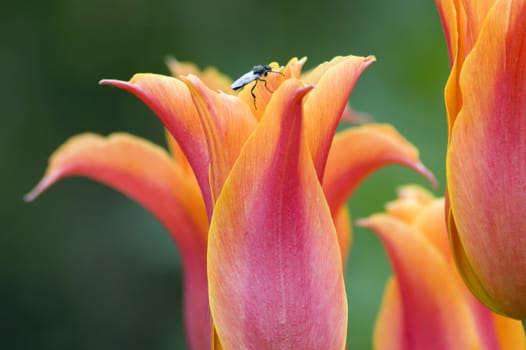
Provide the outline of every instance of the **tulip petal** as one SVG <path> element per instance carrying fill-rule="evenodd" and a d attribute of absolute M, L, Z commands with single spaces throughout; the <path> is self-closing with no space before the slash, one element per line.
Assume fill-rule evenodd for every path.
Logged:
<path fill-rule="evenodd" d="M 448 48 L 448 52 L 449 56 L 450 64 L 453 65 L 457 52 L 458 35 L 457 24 L 457 13 L 455 7 L 455 0 L 435 0 L 437 8 L 438 9 Z"/>
<path fill-rule="evenodd" d="M 454 279 L 475 324 L 480 343 L 484 345 L 484 349 L 500 349 L 494 325 L 492 312 L 478 301 L 474 297 L 465 285 L 456 269 L 449 242 L 447 232 L 446 221 L 444 217 L 444 210 L 445 204 L 443 198 L 437 199 L 433 199 L 431 194 L 418 186 L 405 186 L 399 192 L 399 199 L 393 203 L 398 208 L 397 212 L 400 213 L 401 207 L 410 208 L 409 202 L 413 202 L 415 210 L 405 215 L 406 218 L 412 217 L 412 220 L 404 221 L 413 226 L 438 252 L 443 257 L 451 271 L 451 278 Z M 389 204 L 388 209 L 389 214 L 393 215 L 393 206 Z"/>
<path fill-rule="evenodd" d="M 315 172 L 302 131 L 302 98 L 311 88 L 294 79 L 289 79 L 274 93 L 256 131 L 249 139 L 225 184 L 215 207 L 209 234 L 208 267 L 210 302 L 214 324 L 223 347 L 229 349 L 279 348 L 284 349 L 344 349 L 347 328 L 347 307 L 341 262 L 336 234 L 329 210 Z"/>
<path fill-rule="evenodd" d="M 449 50 L 450 61 L 453 66 L 454 60 L 458 60 L 459 66 L 462 66 L 464 60 L 475 44 L 488 13 L 496 1 L 494 0 L 436 0 L 436 4 L 439 11 Z"/>
<path fill-rule="evenodd" d="M 415 185 L 406 185 L 398 189 L 398 199 L 387 204 L 386 207 L 388 214 L 412 226 L 420 232 L 440 253 L 453 268 L 454 262 L 451 254 L 444 211 L 444 198 L 436 199 L 431 193 L 419 186 Z"/>
<path fill-rule="evenodd" d="M 493 312 L 487 307 L 494 302 L 488 298 L 487 303 L 482 304 L 474 295 L 470 290 L 464 281 L 470 281 L 464 278 L 462 270 L 456 269 L 454 276 L 461 291 L 464 296 L 464 300 L 469 307 L 477 329 L 479 338 L 485 349 L 526 349 L 526 338 L 525 333 L 520 321 L 498 315 Z M 453 264 L 454 263 L 452 254 L 448 250 L 448 254 L 444 257 Z M 453 241 L 451 245 L 454 248 L 456 244 Z M 487 293 L 482 289 L 479 294 L 482 293 Z M 476 285 L 480 286 L 479 281 Z M 480 300 L 485 301 L 481 297 Z"/>
<path fill-rule="evenodd" d="M 237 97 L 222 93 L 216 93 L 209 89 L 195 76 L 191 75 L 187 77 L 181 77 L 182 81 L 186 84 L 191 92 L 205 135 L 211 164 L 209 172 L 210 185 L 212 190 L 212 203 L 217 198 L 225 180 L 238 156 L 241 149 L 250 134 L 257 127 L 257 121 L 246 104 Z"/>
<path fill-rule="evenodd" d="M 339 244 L 341 257 L 342 257 L 342 265 L 345 269 L 352 242 L 352 232 L 351 217 L 348 208 L 343 205 L 333 217 Z"/>
<path fill-rule="evenodd" d="M 526 349 L 526 339 L 525 332 L 520 321 L 519 323 L 515 320 L 495 314 L 494 314 L 494 322 L 499 342 L 501 349 L 509 350 L 518 349 Z"/>
<path fill-rule="evenodd" d="M 84 176 L 105 184 L 129 196 L 141 204 L 160 220 L 170 233 L 176 242 L 181 254 L 185 275 L 184 290 L 185 316 L 189 343 L 192 349 L 210 349 L 211 322 L 208 304 L 206 269 L 206 256 L 207 222 L 206 211 L 195 180 L 186 177 L 164 150 L 144 140 L 125 134 L 114 134 L 106 138 L 95 134 L 83 134 L 72 138 L 63 145 L 51 156 L 49 166 L 43 179 L 25 198 L 30 201 L 62 178 L 73 176 Z"/>
<path fill-rule="evenodd" d="M 342 113 L 341 120 L 341 122 L 352 124 L 358 124 L 373 123 L 374 119 L 371 115 L 368 114 L 361 111 L 354 110 L 348 103 Z"/>
<path fill-rule="evenodd" d="M 172 156 L 177 163 L 179 168 L 183 171 L 189 176 L 195 177 L 193 170 L 186 156 L 180 146 L 174 138 L 170 133 L 170 132 L 166 130 L 165 135 L 168 148 Z"/>
<path fill-rule="evenodd" d="M 412 226 L 420 232 L 440 253 L 449 264 L 454 268 L 454 263 L 450 248 L 447 232 L 446 221 L 444 215 L 444 198 L 436 199 L 431 193 L 419 186 L 415 185 L 406 185 L 398 189 L 398 199 L 387 204 L 386 207 L 388 214 Z"/>
<path fill-rule="evenodd" d="M 285 76 L 285 77 L 297 79 L 301 79 L 301 74 L 303 66 L 305 63 L 307 59 L 306 57 L 299 59 L 295 57 L 291 59 L 290 59 L 286 66 L 285 67 L 282 72 Z"/>
<path fill-rule="evenodd" d="M 213 67 L 207 67 L 203 70 L 200 70 L 196 65 L 191 62 L 185 62 L 179 61 L 171 56 L 166 59 L 166 63 L 172 75 L 177 78 L 189 75 L 195 75 L 209 88 L 215 91 L 221 91 L 227 93 L 231 92 L 231 88 L 232 80 L 227 76 L 223 74 Z"/>
<path fill-rule="evenodd" d="M 520 349 L 520 339 L 525 337 L 518 321 L 495 319 L 495 315 L 471 294 L 456 271 L 447 242 L 447 231 L 444 218 L 444 198 L 436 199 L 427 191 L 417 185 L 403 186 L 398 192 L 398 199 L 387 205 L 388 215 L 378 215 L 373 217 L 377 227 L 376 232 L 380 235 L 390 235 L 382 239 L 389 253 L 393 267 L 397 276 L 387 284 L 382 305 L 375 329 L 375 349 L 412 349 L 411 340 L 413 332 L 420 332 L 420 329 L 411 329 L 411 323 L 406 320 L 407 317 L 425 318 L 426 309 L 406 310 L 407 302 L 411 302 L 411 296 L 405 296 L 406 291 L 418 295 L 422 298 L 428 297 L 431 308 L 435 307 L 444 315 L 453 312 L 453 319 L 458 318 L 459 310 L 469 318 L 468 331 L 474 328 L 477 348 L 484 349 Z M 454 298 L 458 303 L 443 302 L 449 292 L 455 288 Z M 444 338 L 442 331 L 449 331 L 453 329 L 439 328 L 433 333 L 436 338 Z M 402 276 L 398 276 L 398 271 L 404 268 L 410 268 L 411 279 L 407 278 L 408 271 Z M 440 289 L 427 296 L 428 287 L 440 285 Z M 439 284 L 425 282 L 435 277 L 439 279 Z M 369 220 L 363 220 L 358 223 L 373 226 Z M 463 349 L 465 344 L 461 342 L 456 348 Z M 407 255 L 400 257 L 408 246 Z M 464 306 L 462 310 L 458 309 L 459 302 Z M 395 247 L 388 247 L 391 239 Z M 409 245 L 405 240 L 416 240 Z M 397 264 L 396 259 L 407 259 Z M 424 282 L 420 284 L 413 282 L 419 279 Z M 437 298 L 436 293 L 447 293 Z M 446 338 L 454 337 L 454 334 L 447 334 Z M 510 347 L 502 347 L 498 344 L 506 344 Z M 433 344 L 439 348 L 445 344 Z M 412 261 L 414 266 L 408 267 Z M 497 321 L 503 323 L 498 326 Z M 506 336 L 511 340 L 507 342 Z"/>
<path fill-rule="evenodd" d="M 444 215 L 444 200 L 443 199 L 436 199 L 425 208 L 418 216 L 413 223 L 414 227 L 420 230 L 425 237 L 434 245 L 436 249 L 440 251 L 443 257 L 452 265 L 454 264 L 447 232 L 447 227 Z"/>
<path fill-rule="evenodd" d="M 416 220 L 425 207 L 434 200 L 434 196 L 428 191 L 417 185 L 405 185 L 397 189 L 397 199 L 386 204 L 386 209 L 389 214 L 397 219 L 410 224 Z"/>
<path fill-rule="evenodd" d="M 391 276 L 386 285 L 381 307 L 374 329 L 373 344 L 373 349 L 384 350 L 396 350 L 407 349 L 406 339 L 404 336 L 404 323 L 402 306 L 402 301 L 398 285 L 397 279 Z"/>
<path fill-rule="evenodd" d="M 466 0 L 462 1 L 450 0 L 436 0 L 448 44 L 450 60 L 452 66 L 450 75 L 447 82 L 445 92 L 446 106 L 448 117 L 449 133 L 463 104 L 463 98 L 462 94 L 459 90 L 459 78 L 465 60 L 478 39 L 478 37 L 487 15 L 494 4 L 496 0 Z"/>
<path fill-rule="evenodd" d="M 451 209 L 448 212 L 448 229 L 453 257 L 460 273 L 466 284 L 474 295 L 483 303 L 492 310 L 498 312 L 499 306 L 492 298 L 490 293 L 486 288 L 485 284 L 482 283 L 477 272 L 474 269 L 467 255 L 461 239 L 458 232 Z"/>
<path fill-rule="evenodd" d="M 210 162 L 206 140 L 198 115 L 187 86 L 178 79 L 166 76 L 154 74 L 135 74 L 129 82 L 105 79 L 100 81 L 100 84 L 118 87 L 133 94 L 146 104 L 158 117 L 174 137 L 186 156 L 193 169 L 200 186 L 208 213 L 211 216 L 212 203 L 208 173 Z"/>
<path fill-rule="evenodd" d="M 336 135 L 328 157 L 323 186 L 330 208 L 333 213 L 345 203 L 347 199 L 362 180 L 373 171 L 385 165 L 398 164 L 406 166 L 423 175 L 435 186 L 437 182 L 432 174 L 418 159 L 418 150 L 399 134 L 390 125 L 368 124 L 359 127 L 348 129 Z"/>
<path fill-rule="evenodd" d="M 367 227 L 376 232 L 382 241 L 389 256 L 398 284 L 402 307 L 403 326 L 399 328 L 404 333 L 394 338 L 403 337 L 403 345 L 400 349 L 471 349 L 480 346 L 470 312 L 463 300 L 461 292 L 457 288 L 455 279 L 451 277 L 451 270 L 446 261 L 429 241 L 423 237 L 410 225 L 384 214 L 376 214 L 367 219 L 358 221 L 359 225 Z"/>
<path fill-rule="evenodd" d="M 309 146 L 319 179 L 323 179 L 327 158 L 333 139 L 333 137 L 347 103 L 352 90 L 361 73 L 375 60 L 374 56 L 363 57 L 351 56 L 338 57 L 314 70 L 310 75 L 306 77 L 306 83 L 316 83 L 316 88 L 307 98 L 305 104 L 305 125 Z M 320 77 L 319 71 L 323 72 Z"/>
<path fill-rule="evenodd" d="M 526 25 L 526 3 L 522 1 L 499 1 L 489 14 L 476 45 L 464 63 L 460 78 L 460 88 L 463 94 L 463 106 L 452 129 L 447 161 L 447 177 L 450 206 L 449 219 L 450 234 L 456 261 L 473 293 L 489 307 L 495 311 L 519 319 L 526 319 L 526 299 L 523 294 L 526 289 L 526 197 L 526 98 Z"/>

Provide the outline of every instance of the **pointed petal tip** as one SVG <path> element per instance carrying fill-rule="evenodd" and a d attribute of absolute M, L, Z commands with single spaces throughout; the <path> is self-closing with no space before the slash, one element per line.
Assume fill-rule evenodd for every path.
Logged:
<path fill-rule="evenodd" d="M 302 97 L 310 91 L 314 89 L 316 89 L 316 85 L 312 84 L 311 84 L 303 86 L 299 90 L 298 88 L 298 93 L 303 96 Z"/>
<path fill-rule="evenodd" d="M 169 65 L 173 63 L 178 63 L 177 59 L 173 55 L 169 54 L 164 57 L 164 61 L 166 65 Z"/>
<path fill-rule="evenodd" d="M 290 79 L 280 86 L 280 89 L 286 86 L 286 89 L 290 89 L 290 95 L 291 101 L 295 101 L 296 104 L 301 101 L 305 96 L 307 94 L 312 90 L 316 88 L 316 85 L 310 84 L 305 84 L 299 80 L 295 79 Z"/>
<path fill-rule="evenodd" d="M 301 103 L 301 102 L 306 95 L 312 90 L 316 88 L 316 86 L 312 84 L 308 84 L 310 85 L 305 85 L 297 87 L 296 91 L 294 92 L 293 99 L 296 103 Z"/>
<path fill-rule="evenodd" d="M 364 68 L 364 69 L 368 67 L 373 63 L 376 62 L 376 56 L 372 55 L 369 55 L 362 58 L 363 62 L 362 64 Z"/>
<path fill-rule="evenodd" d="M 185 83 L 188 87 L 189 84 L 193 84 L 197 83 L 201 81 L 196 75 L 189 73 L 191 74 L 181 75 L 178 78 L 178 79 Z"/>
<path fill-rule="evenodd" d="M 362 218 L 358 218 L 355 220 L 355 224 L 358 228 L 359 227 L 371 230 L 375 230 L 375 227 L 385 218 L 385 214 L 379 213 L 374 213 L 367 217 Z"/>
<path fill-rule="evenodd" d="M 98 84 L 101 85 L 107 85 L 111 83 L 109 82 L 113 79 L 103 79 L 99 80 Z"/>
<path fill-rule="evenodd" d="M 419 162 L 418 162 L 413 166 L 416 171 L 427 179 L 434 189 L 437 189 L 438 185 L 438 181 L 432 172 L 432 171 L 427 168 L 423 163 Z"/>
<path fill-rule="evenodd" d="M 367 228 L 369 226 L 370 222 L 371 221 L 367 218 L 360 218 L 355 220 L 355 225 L 359 227 L 362 227 Z"/>
<path fill-rule="evenodd" d="M 57 180 L 55 176 L 45 175 L 40 181 L 31 191 L 24 195 L 23 199 L 27 202 L 31 202 L 37 198 L 42 193 L 54 182 Z"/>
<path fill-rule="evenodd" d="M 186 85 L 189 90 L 194 92 L 205 89 L 207 87 L 199 77 L 195 75 L 190 73 L 191 74 L 182 75 L 178 75 L 178 79 Z"/>
<path fill-rule="evenodd" d="M 119 87 L 123 86 L 128 85 L 128 82 L 123 81 L 115 79 L 102 79 L 97 83 L 100 85 L 107 85 L 112 86 Z"/>
<path fill-rule="evenodd" d="M 23 200 L 26 202 L 32 202 L 38 195 L 38 193 L 36 193 L 35 188 L 28 193 L 23 196 Z"/>

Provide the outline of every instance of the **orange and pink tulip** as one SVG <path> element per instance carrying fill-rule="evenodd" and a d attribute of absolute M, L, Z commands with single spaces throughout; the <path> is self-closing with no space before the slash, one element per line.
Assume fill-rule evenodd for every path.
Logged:
<path fill-rule="evenodd" d="M 305 60 L 292 59 L 284 68 L 272 63 L 272 68 L 283 74 L 268 74 L 266 86 L 260 82 L 254 90 L 257 100 L 253 101 L 249 86 L 235 96 L 224 90 L 230 82 L 211 69 L 203 79 L 195 75 L 180 76 L 180 72 L 194 67 L 173 61 L 169 63 L 176 77 L 138 73 L 130 81 L 102 80 L 102 84 L 118 87 L 135 95 L 151 108 L 167 128 L 171 155 L 160 148 L 131 135 L 117 134 L 106 137 L 89 134 L 76 136 L 59 148 L 52 157 L 44 178 L 28 196 L 31 200 L 60 179 L 74 175 L 86 176 L 123 192 L 146 207 L 163 223 L 174 239 L 181 253 L 185 277 L 185 314 L 189 348 L 197 349 L 223 348 L 227 349 L 252 348 L 344 349 L 346 341 L 348 307 L 342 269 L 351 243 L 351 226 L 345 204 L 355 188 L 368 174 L 385 165 L 400 164 L 413 169 L 433 181 L 433 177 L 419 160 L 417 150 L 389 126 L 372 124 L 348 129 L 335 136 L 336 129 L 346 109 L 349 96 L 362 71 L 374 61 L 373 57 L 346 56 L 336 58 L 304 74 L 300 73 Z"/>
<path fill-rule="evenodd" d="M 451 73 L 445 89 L 445 97 L 449 128 L 449 136 L 447 158 L 447 215 L 450 238 L 456 263 L 467 285 L 479 300 L 496 312 L 519 319 L 526 319 L 526 214 L 526 115 L 526 2 L 522 0 L 498 0 L 471 1 L 436 0 L 438 6 L 447 40 L 451 65 Z"/>
<path fill-rule="evenodd" d="M 387 283 L 383 301 L 374 332 L 374 348 L 384 350 L 415 350 L 424 349 L 431 350 L 460 349 L 509 350 L 522 349 L 526 348 L 526 342 L 521 322 L 494 313 L 482 304 L 470 293 L 456 269 L 449 244 L 444 212 L 445 202 L 443 198 L 435 198 L 428 192 L 417 186 L 406 186 L 400 189 L 398 199 L 388 204 L 385 212 L 357 221 L 360 225 L 370 228 L 379 236 L 385 248 L 393 269 L 393 275 Z"/>

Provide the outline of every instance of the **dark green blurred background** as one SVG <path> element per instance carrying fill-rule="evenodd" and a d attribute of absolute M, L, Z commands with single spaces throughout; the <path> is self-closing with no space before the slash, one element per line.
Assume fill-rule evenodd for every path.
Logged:
<path fill-rule="evenodd" d="M 422 160 L 439 178 L 438 194 L 443 193 L 446 132 L 442 92 L 448 73 L 447 52 L 433 0 L 371 1 L 260 1 L 98 0 L 40 1 L 3 2 L 0 14 L 0 62 L 3 72 L 0 87 L 2 122 L 0 129 L 1 193 L 0 274 L 1 349 L 185 349 L 181 316 L 181 268 L 177 250 L 159 223 L 137 204 L 110 189 L 84 179 L 67 179 L 30 204 L 21 199 L 41 177 L 51 152 L 71 135 L 87 131 L 105 134 L 123 130 L 164 145 L 163 126 L 139 100 L 120 90 L 96 85 L 101 78 L 128 79 L 135 72 L 168 73 L 163 60 L 168 53 L 203 66 L 213 65 L 235 78 L 255 65 L 275 60 L 285 64 L 291 56 L 308 56 L 307 69 L 338 54 L 376 55 L 377 61 L 361 77 L 350 100 L 354 108 L 372 114 L 377 121 L 391 123 L 420 149 Z M 390 269 L 382 247 L 373 233 L 357 229 L 346 276 L 349 300 L 349 344 L 352 349 L 370 349 L 372 328 Z M 385 202 L 394 198 L 397 185 L 424 181 L 405 168 L 387 168 L 366 180 L 349 203 L 354 219 L 382 210 Z"/>

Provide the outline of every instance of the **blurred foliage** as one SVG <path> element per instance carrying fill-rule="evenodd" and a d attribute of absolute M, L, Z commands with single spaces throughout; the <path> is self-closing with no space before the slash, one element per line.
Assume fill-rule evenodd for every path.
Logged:
<path fill-rule="evenodd" d="M 213 65 L 235 78 L 255 65 L 276 61 L 285 64 L 292 56 L 308 56 L 307 69 L 342 54 L 376 55 L 377 60 L 359 80 L 351 99 L 352 107 L 373 115 L 376 121 L 391 123 L 420 149 L 423 162 L 434 171 L 440 183 L 437 194 L 444 191 L 444 159 L 447 134 L 442 91 L 448 74 L 447 54 L 434 1 L 354 1 L 332 0 L 282 1 L 198 0 L 194 1 L 144 0 L 41 1 L 29 0 L 2 4 L 0 15 L 0 63 L 4 73 L 0 87 L 3 125 L 0 129 L 1 189 L 0 277 L 1 325 L 0 349 L 185 349 L 181 315 L 181 269 L 177 250 L 160 224 L 145 210 L 116 192 L 84 179 L 66 179 L 33 203 L 27 204 L 21 198 L 41 177 L 50 154 L 69 137 L 87 130 L 103 134 L 124 130 L 164 145 L 163 126 L 141 102 L 123 91 L 96 85 L 101 78 L 128 79 L 135 72 L 169 73 L 163 62 L 167 54 L 202 65 Z M 373 233 L 357 229 L 346 275 L 349 300 L 349 344 L 352 349 L 370 349 L 373 324 L 390 270 L 383 248 Z M 398 185 L 424 181 L 406 169 L 394 167 L 382 170 L 364 182 L 349 203 L 354 219 L 382 210 L 386 201 L 393 199 Z"/>

